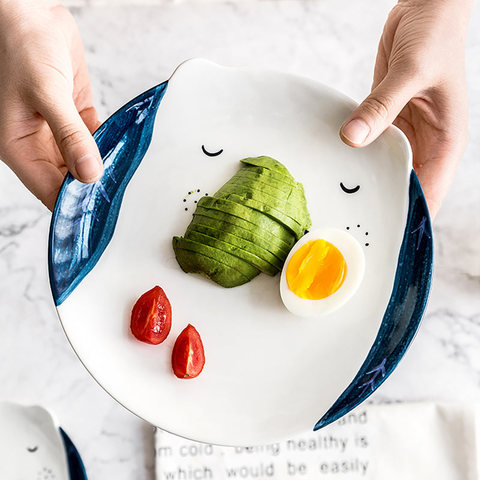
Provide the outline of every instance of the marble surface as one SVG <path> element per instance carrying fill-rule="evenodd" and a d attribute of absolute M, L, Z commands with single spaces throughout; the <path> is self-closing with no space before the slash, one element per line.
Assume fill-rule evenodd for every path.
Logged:
<path fill-rule="evenodd" d="M 114 0 L 107 6 L 95 7 L 96 2 L 84 0 L 83 7 L 72 8 L 83 36 L 100 117 L 104 118 L 133 96 L 168 77 L 176 65 L 186 58 L 199 56 L 230 65 L 258 65 L 300 73 L 332 85 L 359 100 L 369 91 L 377 43 L 386 15 L 393 2 L 382 0 L 291 1 L 286 0 L 191 2 L 163 1 L 161 6 L 119 6 Z M 83 455 L 90 480 L 153 479 L 154 452 L 152 428 L 122 408 L 101 389 L 83 368 L 67 342 L 57 318 L 49 292 L 46 263 L 47 238 L 50 215 L 23 187 L 4 165 L 0 166 L 0 398 L 30 404 L 39 403 L 53 409 Z M 470 142 L 455 181 L 435 224 L 436 259 L 433 288 L 426 316 L 411 349 L 392 376 L 372 399 L 378 402 L 437 400 L 460 402 L 480 401 L 480 161 L 480 8 L 477 2 L 473 15 L 467 46 L 470 105 Z"/>

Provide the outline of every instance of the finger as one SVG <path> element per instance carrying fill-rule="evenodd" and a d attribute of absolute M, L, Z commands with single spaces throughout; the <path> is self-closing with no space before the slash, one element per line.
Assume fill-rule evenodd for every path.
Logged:
<path fill-rule="evenodd" d="M 80 43 L 79 51 L 75 56 L 75 60 L 79 63 L 76 67 L 73 96 L 76 107 L 83 121 L 91 133 L 93 134 L 100 124 L 98 118 L 98 114 L 94 106 L 93 94 L 85 58 L 82 46 Z"/>
<path fill-rule="evenodd" d="M 418 87 L 415 81 L 411 79 L 408 75 L 400 75 L 394 72 L 390 71 L 366 99 L 358 106 L 342 126 L 340 132 L 341 139 L 347 144 L 353 147 L 362 147 L 368 145 L 378 137 L 395 119 L 404 107 L 418 91 Z"/>
<path fill-rule="evenodd" d="M 444 132 L 438 130 L 425 134 L 421 126 L 415 129 L 400 115 L 394 123 L 399 128 L 406 134 L 412 147 L 413 155 L 413 166 L 421 185 L 429 210 L 431 218 L 435 217 L 452 183 L 457 167 L 464 152 L 467 142 L 467 127 L 461 132 L 455 132 L 455 125 L 452 125 L 450 131 Z M 460 123 L 462 121 L 455 118 Z"/>
<path fill-rule="evenodd" d="M 98 118 L 98 113 L 94 107 L 90 107 L 78 112 L 91 134 L 93 134 L 97 130 L 101 123 Z"/>
<path fill-rule="evenodd" d="M 65 173 L 47 160 L 39 158 L 25 162 L 17 162 L 9 163 L 10 167 L 24 185 L 50 210 L 53 211 L 58 194 L 64 179 Z"/>
<path fill-rule="evenodd" d="M 433 153 L 425 164 L 416 168 L 415 171 L 420 182 L 429 210 L 432 219 L 436 216 L 453 180 L 457 166 L 461 156 L 461 152 L 452 150 L 439 155 Z"/>
<path fill-rule="evenodd" d="M 39 113 L 44 117 L 53 133 L 56 142 L 68 169 L 74 177 L 83 182 L 88 183 L 92 183 L 98 180 L 103 173 L 103 164 L 96 144 L 89 130 L 83 121 L 75 106 L 73 99 L 66 95 L 59 95 L 55 102 L 46 102 L 39 109 Z"/>
<path fill-rule="evenodd" d="M 374 70 L 373 79 L 371 90 L 373 90 L 378 86 L 388 73 L 388 58 L 385 49 L 384 42 L 384 38 L 382 37 L 379 43 L 375 64 Z"/>
<path fill-rule="evenodd" d="M 402 17 L 403 16 L 398 14 L 398 10 L 394 8 L 389 14 L 382 33 L 378 46 L 374 71 L 372 86 L 371 90 L 375 89 L 387 75 L 389 66 L 388 63 L 393 44 L 399 23 Z"/>

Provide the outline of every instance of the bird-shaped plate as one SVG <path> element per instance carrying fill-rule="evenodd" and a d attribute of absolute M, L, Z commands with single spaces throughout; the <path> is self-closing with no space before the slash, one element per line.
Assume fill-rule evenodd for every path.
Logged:
<path fill-rule="evenodd" d="M 432 274 L 432 233 L 427 207 L 412 165 L 411 149 L 404 134 L 391 126 L 371 146 L 355 150 L 340 142 L 338 129 L 356 105 L 350 98 L 313 80 L 289 74 L 258 69 L 227 68 L 202 60 L 190 60 L 179 66 L 170 79 L 136 97 L 107 120 L 94 135 L 105 164 L 105 176 L 95 184 L 84 185 L 68 175 L 59 195 L 51 223 L 49 254 L 51 288 L 62 325 L 76 353 L 94 378 L 122 405 L 154 425 L 190 439 L 225 445 L 261 444 L 327 425 L 361 403 L 382 384 L 399 362 L 414 337 L 426 305 Z M 227 290 L 200 276 L 184 273 L 176 262 L 171 239 L 184 233 L 200 198 L 215 193 L 240 167 L 239 159 L 267 155 L 283 163 L 304 188 L 313 228 L 333 228 L 349 234 L 362 247 L 366 271 L 358 289 L 348 302 L 332 314 L 304 320 L 286 310 L 279 295 L 279 277 L 260 275 L 245 285 Z M 130 312 L 137 298 L 156 284 L 162 287 L 170 300 L 173 313 L 172 331 L 165 342 L 155 347 L 140 342 L 129 332 Z M 200 332 L 207 361 L 200 377 L 183 381 L 172 374 L 171 353 L 176 336 L 190 323 Z"/>
<path fill-rule="evenodd" d="M 41 406 L 26 406 L 9 402 L 0 402 L 0 478 L 7 480 L 27 479 L 36 480 L 87 480 L 87 475 L 79 453 L 69 437 L 59 425 L 53 414 Z"/>

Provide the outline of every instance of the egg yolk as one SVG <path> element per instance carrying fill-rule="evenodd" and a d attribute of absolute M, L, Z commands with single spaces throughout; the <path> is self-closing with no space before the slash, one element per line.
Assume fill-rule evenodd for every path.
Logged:
<path fill-rule="evenodd" d="M 286 273 L 286 279 L 289 289 L 299 297 L 304 299 L 315 300 L 319 300 L 328 297 L 337 291 L 343 283 L 346 276 L 347 268 L 346 262 L 342 254 L 334 245 L 327 241 L 322 239 L 317 239 L 308 242 L 296 251 L 288 263 Z"/>

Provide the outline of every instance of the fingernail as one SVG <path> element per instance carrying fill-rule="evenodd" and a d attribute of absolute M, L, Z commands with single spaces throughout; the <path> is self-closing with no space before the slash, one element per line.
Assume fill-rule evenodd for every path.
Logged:
<path fill-rule="evenodd" d="M 98 178 L 102 174 L 102 169 L 99 162 L 95 156 L 90 154 L 86 154 L 77 161 L 75 165 L 76 172 L 80 180 L 85 181 L 90 181 Z"/>
<path fill-rule="evenodd" d="M 342 131 L 342 135 L 349 141 L 353 144 L 357 145 L 361 145 L 366 139 L 370 132 L 370 128 L 364 120 L 358 118 L 352 120 L 343 126 Z"/>

